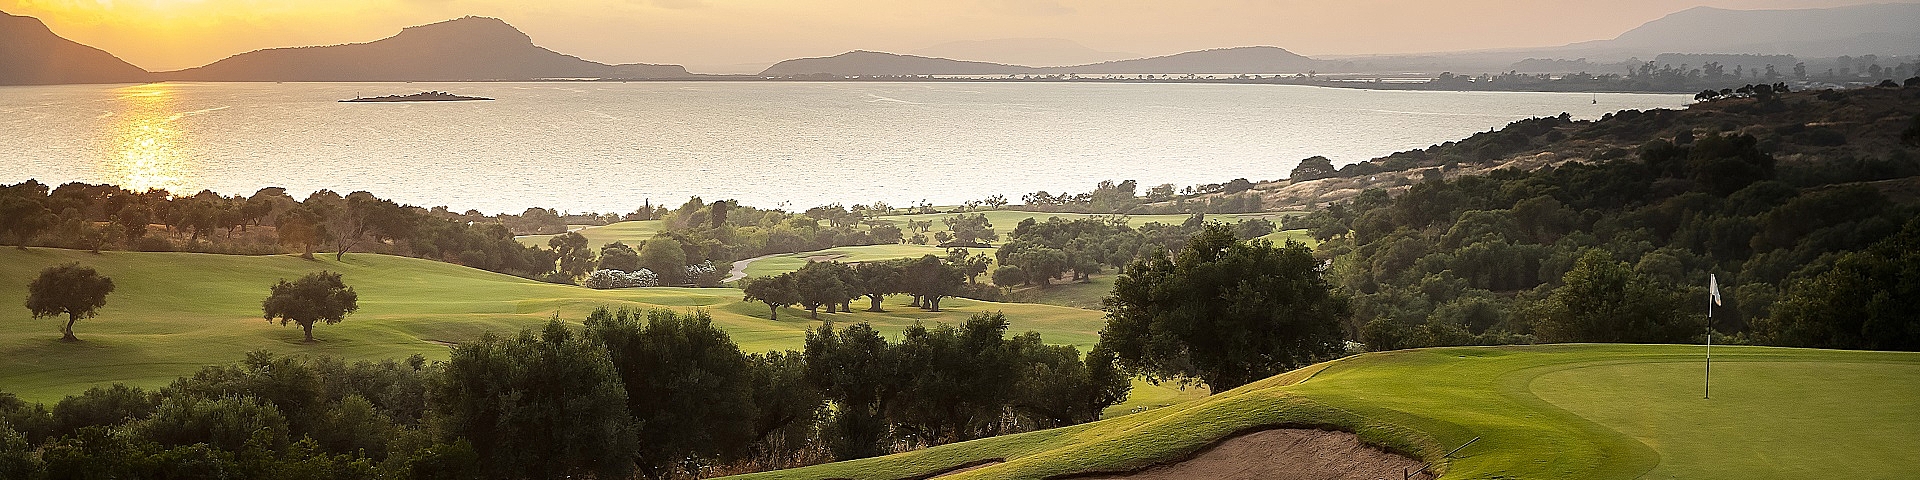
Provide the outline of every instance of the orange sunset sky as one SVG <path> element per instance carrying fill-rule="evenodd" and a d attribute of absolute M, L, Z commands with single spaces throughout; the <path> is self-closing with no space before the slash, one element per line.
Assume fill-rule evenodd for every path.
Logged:
<path fill-rule="evenodd" d="M 785 58 L 830 55 L 854 49 L 906 52 L 944 42 L 1029 37 L 1067 38 L 1101 51 L 1156 55 L 1227 46 L 1275 45 L 1308 55 L 1404 53 L 1553 45 L 1608 38 L 1666 14 L 1697 6 L 1750 9 L 1826 7 L 1867 3 L 1857 0 L 1467 0 L 1452 1 L 1307 0 L 541 0 L 0 0 L 0 12 L 39 17 L 62 36 L 106 50 L 151 71 L 199 66 L 237 53 L 263 48 L 373 41 L 396 33 L 403 27 L 470 15 L 499 17 L 527 32 L 539 45 L 599 62 L 681 63 L 698 72 L 750 71 Z"/>

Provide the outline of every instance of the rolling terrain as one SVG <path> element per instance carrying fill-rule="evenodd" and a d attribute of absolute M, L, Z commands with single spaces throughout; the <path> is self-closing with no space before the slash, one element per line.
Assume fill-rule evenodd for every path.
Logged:
<path fill-rule="evenodd" d="M 484 332 L 508 333 L 539 324 L 554 314 L 574 323 L 598 306 L 707 310 L 745 352 L 800 349 L 806 331 L 819 325 L 799 309 L 786 308 L 777 322 L 767 320 L 765 305 L 742 302 L 738 289 L 659 288 L 602 290 L 537 282 L 440 262 L 372 254 L 349 254 L 344 261 L 302 259 L 292 256 L 240 256 L 184 253 L 120 252 L 91 253 L 69 250 L 0 248 L 0 295 L 14 305 L 0 311 L 0 388 L 30 401 L 53 401 L 95 385 L 120 382 L 146 387 L 162 386 L 203 366 L 237 362 L 250 350 L 334 355 L 350 360 L 400 359 L 415 354 L 444 360 L 450 345 L 476 338 Z M 943 302 L 944 312 L 926 312 L 905 306 L 906 297 L 888 299 L 889 312 L 821 315 L 839 324 L 866 321 L 891 335 L 917 322 L 956 322 L 976 313 L 1003 311 L 1012 322 L 1011 332 L 1037 331 L 1051 342 L 1091 348 L 1104 321 L 1101 312 L 1045 305 L 995 303 L 956 298 Z M 273 282 L 324 269 L 339 272 L 360 295 L 359 310 L 340 324 L 315 327 L 316 343 L 302 343 L 298 327 L 271 324 L 261 318 L 260 302 Z M 16 303 L 26 297 L 26 286 L 43 267 L 77 261 L 113 278 L 117 286 L 96 318 L 81 320 L 74 329 L 81 342 L 60 342 L 56 319 L 34 319 Z"/>
<path fill-rule="evenodd" d="M 1571 345 L 1431 348 L 1366 354 L 1313 365 L 1197 401 L 1076 426 L 948 445 L 888 456 L 744 476 L 748 478 L 917 478 L 987 461 L 1001 462 L 942 478 L 1044 478 L 1093 472 L 1127 472 L 1181 459 L 1237 433 L 1277 426 L 1355 431 L 1363 441 L 1436 464 L 1441 478 L 1552 478 L 1575 479 L 1702 478 L 1896 478 L 1919 458 L 1907 444 L 1920 428 L 1920 354 L 1751 347 L 1715 347 L 1713 398 L 1702 399 L 1701 347 L 1682 345 Z M 1478 438 L 1448 459 L 1446 452 Z"/>

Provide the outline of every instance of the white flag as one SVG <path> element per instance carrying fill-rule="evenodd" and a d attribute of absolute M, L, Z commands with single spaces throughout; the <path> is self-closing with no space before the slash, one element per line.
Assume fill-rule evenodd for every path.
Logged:
<path fill-rule="evenodd" d="M 1721 296 L 1717 284 L 1717 277 L 1710 273 L 1710 298 L 1714 305 L 1722 305 Z"/>

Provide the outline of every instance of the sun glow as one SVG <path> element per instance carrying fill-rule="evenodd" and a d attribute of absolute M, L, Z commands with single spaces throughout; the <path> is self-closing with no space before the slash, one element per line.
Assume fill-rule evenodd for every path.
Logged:
<path fill-rule="evenodd" d="M 178 147 L 180 132 L 172 123 L 183 116 L 174 113 L 174 86 L 166 84 L 149 84 L 122 88 L 117 91 L 119 105 L 109 151 L 116 152 L 101 165 L 106 179 L 132 190 L 141 191 L 157 188 L 177 193 L 185 190 L 185 179 L 190 162 Z"/>

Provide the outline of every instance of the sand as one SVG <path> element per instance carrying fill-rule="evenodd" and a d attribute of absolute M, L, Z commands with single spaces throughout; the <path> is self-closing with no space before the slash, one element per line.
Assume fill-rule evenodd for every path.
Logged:
<path fill-rule="evenodd" d="M 1249 433 L 1229 438 L 1176 463 L 1154 466 L 1137 472 L 1120 474 L 1077 475 L 1072 478 L 1141 480 L 1200 479 L 1214 480 L 1237 479 L 1313 480 L 1350 479 L 1371 480 L 1378 479 L 1403 480 L 1403 473 L 1419 469 L 1423 462 L 1361 444 L 1353 433 L 1306 429 L 1273 429 Z M 1429 479 L 1432 475 L 1422 473 L 1411 478 Z"/>

